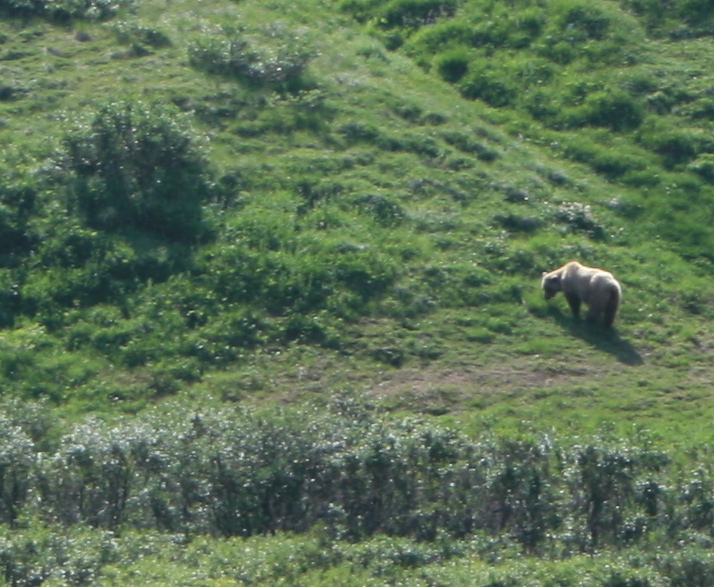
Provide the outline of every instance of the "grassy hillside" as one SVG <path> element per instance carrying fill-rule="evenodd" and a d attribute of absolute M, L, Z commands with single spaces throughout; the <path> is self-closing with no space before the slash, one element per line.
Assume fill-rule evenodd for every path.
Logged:
<path fill-rule="evenodd" d="M 616 44 L 623 32 L 614 3 L 597 4 L 604 32 L 594 39 L 571 40 L 572 60 L 550 59 L 553 81 L 531 84 L 517 76 L 513 102 L 494 108 L 434 74 L 452 44 L 428 40 L 489 14 L 477 1 L 461 8 L 464 18 L 417 19 L 406 14 L 390 20 L 369 4 L 330 9 L 315 23 L 313 4 L 282 8 L 225 2 L 206 9 L 186 3 L 141 2 L 104 21 L 13 18 L 3 22 L 5 97 L 1 104 L 5 161 L 4 347 L 1 362 L 8 392 L 85 410 L 138 409 L 153 397 L 198 389 L 237 398 L 323 394 L 348 384 L 359 392 L 384 389 L 395 407 L 420 402 L 436 412 L 466 406 L 468 415 L 496 412 L 499 424 L 568 409 L 561 392 L 579 388 L 573 416 L 594 402 L 602 409 L 585 411 L 597 420 L 619 419 L 622 406 L 637 420 L 677 419 L 684 409 L 697 411 L 708 366 L 709 182 L 697 165 L 706 160 L 707 117 L 687 116 L 680 103 L 699 111 L 706 105 L 706 82 L 692 75 L 664 115 L 646 104 L 682 83 L 682 70 L 707 61 L 706 40 L 657 28 L 650 35 L 644 17 L 627 16 L 640 33 Z M 539 291 L 539 274 L 573 258 L 612 269 L 624 284 L 626 301 L 614 337 L 582 328 L 568 317 L 563 302 L 545 305 Z M 605 111 L 601 122 L 558 123 L 531 116 L 522 104 L 534 91 L 549 91 L 562 101 L 579 84 L 582 105 L 602 94 L 597 81 L 614 66 L 590 56 L 603 40 L 638 57 L 615 59 L 614 91 L 626 92 L 639 111 L 637 128 L 607 128 L 616 120 Z M 535 67 L 545 58 L 530 51 L 573 24 L 526 3 L 503 23 L 505 40 L 467 47 L 475 60 L 485 50 L 489 62 Z M 644 142 L 645 129 L 654 127 L 692 142 L 690 159 L 674 165 Z M 520 9 L 540 22 L 542 32 L 528 41 L 508 41 L 509 27 L 523 26 Z M 628 168 L 615 175 L 599 167 L 603 156 Z M 678 52 L 691 51 L 686 68 L 676 67 Z M 651 81 L 631 91 L 629 79 L 645 76 Z M 570 4 L 555 3 L 559 15 Z"/>
<path fill-rule="evenodd" d="M 30 584 L 33 568 L 58 569 L 70 559 L 54 528 L 82 522 L 74 531 L 87 546 L 87 573 L 42 576 L 49 582 L 124 584 L 145 562 L 125 570 L 143 531 L 152 558 L 182 563 L 157 570 L 156 584 L 187 584 L 202 543 L 170 544 L 163 533 L 221 535 L 225 557 L 246 557 L 234 536 L 313 529 L 305 539 L 279 535 L 274 547 L 299 559 L 309 577 L 247 568 L 256 584 L 368 584 L 464 584 L 477 566 L 485 584 L 518 584 L 526 576 L 578 576 L 598 585 L 656 585 L 709 567 L 699 551 L 636 566 L 637 554 L 616 554 L 608 575 L 579 554 L 639 544 L 705 546 L 714 534 L 709 514 L 711 420 L 714 157 L 711 59 L 714 12 L 705 1 L 679 1 L 663 12 L 657 2 L 537 0 L 279 2 L 174 0 L 56 2 L 0 0 L 0 366 L 9 456 L 0 513 L 7 526 L 7 583 Z M 624 305 L 612 332 L 572 319 L 563 296 L 544 302 L 540 274 L 573 259 L 612 270 L 624 286 Z M 255 418 L 255 407 L 294 454 L 312 457 L 284 477 L 285 462 L 262 457 L 267 439 L 249 426 L 248 465 L 236 457 L 240 441 L 203 436 L 202 414 L 216 430 Z M 370 497 L 388 493 L 404 524 L 363 528 L 356 520 L 371 508 L 343 488 L 359 480 Z M 473 507 L 474 487 L 510 496 L 473 516 L 475 527 L 455 529 L 454 520 Z M 348 433 L 353 399 L 386 414 Z M 601 503 L 587 482 L 590 465 L 615 477 Z M 387 486 L 370 477 L 371 452 L 390 454 Z M 418 488 L 408 503 L 390 483 L 410 471 Z M 242 584 L 250 580 L 217 569 L 204 585 Z M 484 444 L 491 446 L 484 480 L 469 476 Z M 111 556 L 101 554 L 124 527 L 130 535 Z M 541 556 L 530 563 L 509 564 L 522 549 Z M 448 493 L 452 473 L 473 491 Z M 310 467 L 336 475 L 311 486 Z M 508 485 L 514 461 L 531 466 L 516 471 L 522 485 Z M 429 443 L 436 433 L 449 439 L 444 454 Z M 317 414 L 335 409 L 346 419 L 322 422 Z M 553 571 L 559 548 L 575 557 Z M 321 493 L 336 511 L 312 510 Z M 402 535 L 405 543 L 380 543 L 381 533 Z M 364 573 L 349 583 L 342 570 L 350 565 Z M 242 476 L 221 477 L 223 458 Z M 418 416 L 409 432 L 388 426 Z M 253 486 L 250 503 L 231 487 Z M 533 478 L 551 490 L 529 494 Z M 270 559 L 271 538 L 255 547 Z M 40 558 L 22 544 L 45 544 Z M 520 513 L 497 524 L 504 507 Z M 500 560 L 503 572 L 482 570 Z"/>

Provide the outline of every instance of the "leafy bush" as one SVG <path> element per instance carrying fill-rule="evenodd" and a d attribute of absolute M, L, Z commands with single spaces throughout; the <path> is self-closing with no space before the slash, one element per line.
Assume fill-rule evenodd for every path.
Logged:
<path fill-rule="evenodd" d="M 632 10 L 644 20 L 649 28 L 655 32 L 661 34 L 679 35 L 688 34 L 693 36 L 699 34 L 706 34 L 710 29 L 714 12 L 710 3 L 703 0 L 685 0 L 678 2 L 672 6 L 672 10 L 663 12 L 657 0 L 621 0 L 622 5 L 628 9 Z M 686 28 L 683 32 L 683 24 Z"/>
<path fill-rule="evenodd" d="M 456 0 L 391 0 L 381 7 L 379 14 L 382 20 L 382 25 L 388 28 L 399 26 L 400 27 L 418 28 L 423 25 L 432 23 L 437 19 L 444 16 L 452 16 L 455 12 L 457 4 Z"/>
<path fill-rule="evenodd" d="M 157 28 L 146 26 L 137 22 L 125 21 L 121 21 L 114 24 L 112 28 L 119 42 L 125 45 L 133 45 L 139 47 L 146 46 L 157 49 L 167 47 L 172 45 L 171 39 L 163 32 Z"/>
<path fill-rule="evenodd" d="M 0 251 L 0 267 L 14 267 L 20 262 L 21 257 L 28 253 L 38 240 L 31 226 L 31 219 L 38 212 L 40 186 L 31 178 L 7 169 L 2 169 L 0 184 Z"/>
<path fill-rule="evenodd" d="M 692 490 L 683 510 L 663 488 L 662 477 L 668 459 L 642 442 L 641 446 L 599 439 L 570 448 L 557 446 L 552 439 L 468 439 L 451 430 L 416 420 L 394 421 L 377 416 L 368 406 L 338 400 L 328 411 L 314 409 L 251 411 L 240 409 L 190 409 L 175 405 L 111 426 L 94 419 L 75 426 L 59 440 L 51 453 L 37 459 L 36 448 L 17 420 L 6 422 L 4 487 L 0 487 L 0 521 L 11 524 L 18 516 L 36 513 L 44 519 L 65 525 L 82 523 L 111 530 L 130 526 L 182 532 L 245 536 L 285 530 L 304 532 L 318 523 L 334 537 L 363 539 L 381 533 L 434 540 L 443 532 L 452 537 L 467 537 L 483 532 L 496 536 L 508 534 L 530 551 L 538 550 L 560 533 L 563 546 L 573 552 L 639 540 L 660 524 L 683 531 L 711 526 L 711 516 L 695 514 L 709 494 Z"/>
<path fill-rule="evenodd" d="M 564 224 L 566 232 L 585 232 L 594 239 L 602 239 L 605 235 L 603 227 L 598 224 L 593 216 L 591 206 L 582 204 L 577 202 L 568 202 L 560 205 L 555 214 L 556 220 Z"/>
<path fill-rule="evenodd" d="M 0 10 L 4 10 L 11 14 L 16 14 L 26 16 L 31 14 L 46 15 L 56 18 L 63 19 L 75 18 L 104 19 L 112 17 L 122 8 L 131 8 L 136 0 L 0 0 Z"/>
<path fill-rule="evenodd" d="M 0 420 L 2 424 L 0 439 L 0 519 L 4 523 L 14 526 L 20 513 L 21 503 L 27 499 L 30 488 L 30 472 L 35 462 L 37 449 L 27 432 L 4 415 Z"/>
<path fill-rule="evenodd" d="M 506 107 L 513 103 L 518 94 L 518 90 L 515 82 L 503 73 L 501 69 L 488 62 L 473 62 L 467 74 L 462 77 L 458 83 L 459 91 L 467 98 L 481 100 L 494 107 Z"/>
<path fill-rule="evenodd" d="M 449 53 L 460 48 L 470 49 L 475 43 L 474 36 L 475 32 L 474 27 L 470 22 L 466 22 L 459 19 L 439 19 L 435 24 L 421 29 L 412 35 L 405 46 L 405 51 L 416 59 L 421 64 L 428 64 L 431 56 L 441 52 Z"/>
<path fill-rule="evenodd" d="M 631 179 L 639 172 L 641 181 L 645 182 L 644 175 L 650 166 L 650 161 L 642 153 L 638 153 L 633 149 L 629 151 L 619 148 L 621 144 L 605 145 L 592 140 L 583 133 L 563 143 L 563 154 L 572 160 L 589 165 L 596 172 L 604 175 L 610 179 Z"/>
<path fill-rule="evenodd" d="M 542 221 L 540 218 L 532 216 L 526 216 L 510 213 L 509 214 L 499 213 L 494 216 L 494 220 L 503 227 L 503 228 L 512 232 L 533 233 L 537 231 L 542 225 Z"/>
<path fill-rule="evenodd" d="M 590 93 L 586 98 L 582 110 L 582 116 L 585 124 L 610 128 L 614 131 L 634 130 L 642 123 L 643 113 L 640 105 L 624 91 L 603 91 Z"/>
<path fill-rule="evenodd" d="M 460 81 L 468 71 L 470 62 L 472 58 L 468 49 L 463 47 L 459 47 L 439 54 L 434 58 L 433 64 L 434 68 L 443 80 L 452 83 L 456 83 Z"/>
<path fill-rule="evenodd" d="M 687 169 L 695 172 L 709 183 L 714 183 L 714 154 L 706 153 L 698 157 L 687 166 Z"/>
<path fill-rule="evenodd" d="M 557 0 L 553 7 L 555 15 L 554 24 L 562 31 L 569 35 L 569 42 L 573 43 L 591 39 L 601 40 L 606 36 L 613 21 L 610 15 L 603 8 L 602 3 L 591 2 L 587 3 L 580 0 Z"/>
<path fill-rule="evenodd" d="M 632 451 L 629 447 L 611 446 L 607 442 L 602 444 L 577 447 L 573 456 L 576 467 L 577 476 L 570 479 L 577 485 L 574 495 L 574 503 L 585 515 L 579 516 L 575 528 L 584 523 L 573 535 L 580 543 L 579 548 L 596 548 L 604 541 L 616 544 L 622 544 L 639 539 L 661 512 L 665 488 L 659 482 L 659 472 L 667 462 L 665 456 L 645 449 Z M 628 515 L 628 503 L 639 503 L 637 515 Z"/>
<path fill-rule="evenodd" d="M 305 72 L 313 56 L 313 52 L 307 45 L 303 39 L 286 29 L 276 26 L 269 29 L 251 33 L 239 28 L 223 28 L 220 32 L 212 31 L 192 40 L 189 45 L 189 61 L 193 66 L 214 74 L 241 79 L 256 85 L 291 91 L 295 91 L 306 88 Z"/>
<path fill-rule="evenodd" d="M 139 103 L 109 104 L 99 108 L 90 119 L 66 135 L 63 142 L 64 154 L 60 163 L 69 173 L 69 205 L 76 208 L 89 227 L 107 231 L 141 231 L 169 240 L 193 243 L 203 235 L 202 204 L 210 194 L 210 170 L 197 138 L 175 110 L 164 106 Z"/>
<path fill-rule="evenodd" d="M 368 194 L 358 198 L 357 201 L 358 206 L 364 209 L 370 214 L 379 225 L 386 227 L 393 227 L 399 225 L 405 217 L 405 212 L 400 204 L 389 198 L 379 194 Z"/>

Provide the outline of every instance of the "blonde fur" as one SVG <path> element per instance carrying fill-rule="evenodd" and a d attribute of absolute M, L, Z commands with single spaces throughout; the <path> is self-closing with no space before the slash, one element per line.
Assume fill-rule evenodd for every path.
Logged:
<path fill-rule="evenodd" d="M 586 317 L 587 321 L 596 321 L 601 318 L 606 326 L 612 326 L 621 303 L 622 295 L 620 284 L 611 273 L 602 269 L 585 266 L 576 261 L 572 261 L 551 272 L 544 272 L 542 276 L 542 286 L 546 300 L 550 299 L 560 291 L 564 294 L 575 316 L 579 316 L 581 303 L 587 304 L 589 308 Z"/>

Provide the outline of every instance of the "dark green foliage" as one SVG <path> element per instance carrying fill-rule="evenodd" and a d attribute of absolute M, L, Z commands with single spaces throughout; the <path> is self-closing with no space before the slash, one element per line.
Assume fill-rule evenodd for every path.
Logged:
<path fill-rule="evenodd" d="M 37 213 L 38 205 L 39 186 L 31 178 L 16 174 L 7 169 L 3 169 L 1 174 L 0 189 L 0 267 L 12 267 L 17 265 L 22 257 L 28 253 L 38 240 L 31 227 L 31 218 Z"/>
<path fill-rule="evenodd" d="M 66 156 L 60 163 L 69 173 L 70 206 L 76 206 L 88 227 L 113 232 L 142 231 L 167 240 L 194 243 L 203 235 L 201 204 L 209 197 L 210 179 L 209 167 L 191 130 L 180 123 L 178 112 L 164 106 L 135 103 L 104 105 L 84 124 L 68 134 L 63 141 Z"/>
<path fill-rule="evenodd" d="M 453 51 L 455 55 L 460 53 L 464 57 L 464 51 L 468 51 L 474 44 L 474 35 L 478 33 L 470 23 L 455 19 L 440 19 L 431 26 L 425 27 L 411 37 L 404 49 L 416 57 L 423 66 L 429 62 L 424 60 L 427 55 L 438 55 L 442 52 L 448 54 Z"/>
<path fill-rule="evenodd" d="M 469 67 L 470 57 L 468 53 L 468 49 L 461 47 L 437 55 L 434 59 L 433 65 L 436 71 L 444 81 L 455 83 L 460 81 L 468 71 Z"/>
<path fill-rule="evenodd" d="M 505 214 L 499 213 L 493 219 L 505 229 L 514 232 L 532 233 L 537 231 L 541 227 L 542 222 L 539 218 L 531 216 L 524 216 L 517 214 Z"/>
<path fill-rule="evenodd" d="M 600 92 L 592 93 L 586 98 L 583 108 L 582 116 L 585 123 L 590 125 L 606 127 L 615 131 L 630 130 L 636 129 L 641 123 L 643 119 L 642 109 L 628 94 L 622 91 Z"/>
<path fill-rule="evenodd" d="M 302 39 L 288 30 L 277 25 L 269 30 L 248 32 L 239 28 L 225 28 L 220 32 L 213 32 L 194 39 L 189 46 L 189 60 L 192 65 L 209 73 L 239 79 L 260 87 L 266 87 L 293 92 L 307 87 L 306 70 L 313 56 L 313 52 Z"/>
<path fill-rule="evenodd" d="M 710 183 L 714 183 L 714 154 L 706 153 L 698 157 L 688 165 L 688 169 L 695 172 L 708 182 Z"/>
<path fill-rule="evenodd" d="M 378 415 L 374 407 L 342 398 L 320 408 L 268 409 L 194 408 L 175 403 L 111 425 L 92 418 L 61 433 L 58 421 L 48 421 L 41 406 L 9 406 L 2 418 L 4 436 L 0 443 L 0 520 L 4 526 L 0 563 L 7 580 L 20 585 L 32 576 L 48 578 L 59 571 L 72 584 L 85 584 L 125 557 L 149 556 L 155 565 L 167 533 L 175 545 L 203 544 L 201 536 L 266 536 L 284 532 L 302 533 L 298 542 L 308 549 L 305 533 L 318 531 L 322 545 L 321 570 L 340 564 L 356 555 L 345 539 L 358 544 L 360 564 L 422 569 L 446 559 L 457 565 L 464 556 L 521 558 L 523 552 L 536 556 L 559 552 L 575 562 L 579 553 L 597 553 L 599 563 L 607 551 L 641 544 L 656 548 L 651 558 L 646 551 L 622 550 L 622 558 L 602 580 L 608 585 L 647 585 L 635 568 L 668 577 L 673 585 L 707 585 L 713 563 L 697 549 L 697 543 L 713 536 L 711 466 L 703 461 L 689 476 L 641 436 L 627 441 L 598 436 L 567 443 L 553 437 L 469 439 L 448 428 L 417 419 L 396 420 Z M 674 538 L 680 547 L 663 555 L 660 547 Z M 408 537 L 420 542 L 409 546 L 398 537 Z M 220 548 L 221 542 L 212 539 L 210 549 Z"/>
<path fill-rule="evenodd" d="M 646 446 L 596 439 L 577 446 L 560 446 L 553 440 L 469 440 L 450 430 L 416 420 L 392 421 L 377 417 L 366 405 L 339 402 L 330 410 L 270 411 L 167 409 L 112 427 L 93 419 L 77 426 L 58 441 L 51 454 L 39 459 L 29 433 L 32 421 L 5 421 L 5 462 L 0 464 L 0 521 L 11 525 L 22 514 L 34 514 L 63 525 L 82 523 L 108 529 L 136 527 L 182 532 L 245 536 L 285 530 L 302 532 L 318 524 L 335 537 L 361 539 L 384 533 L 433 541 L 443 533 L 456 538 L 486 533 L 494 536 L 509 535 L 529 551 L 546 548 L 555 537 L 572 553 L 609 545 L 622 546 L 642 539 L 660 527 L 676 532 L 712 532 L 711 482 L 701 469 L 678 494 L 675 478 L 668 477 L 669 489 L 663 486 L 668 465 L 666 456 Z M 42 497 L 38 511 L 31 496 Z"/>
<path fill-rule="evenodd" d="M 340 9 L 353 15 L 354 17 L 363 22 L 374 16 L 374 10 L 384 4 L 381 0 L 341 0 L 338 4 Z"/>
<path fill-rule="evenodd" d="M 598 4 L 584 2 L 580 0 L 561 0 L 555 3 L 555 17 L 552 22 L 561 31 L 569 35 L 568 39 L 570 43 L 576 43 L 588 40 L 602 40 L 608 32 L 611 24 L 611 18 Z"/>
<path fill-rule="evenodd" d="M 594 239 L 600 239 L 604 238 L 605 234 L 603 227 L 599 225 L 593 217 L 591 207 L 577 202 L 560 204 L 554 215 L 556 220 L 564 225 L 567 232 L 584 232 Z"/>
<path fill-rule="evenodd" d="M 313 312 L 329 307 L 338 314 L 366 311 L 367 303 L 382 296 L 398 275 L 396 268 L 391 259 L 367 247 L 345 243 L 318 247 L 309 254 L 297 255 L 289 251 L 258 251 L 240 247 L 223 246 L 219 254 L 212 259 L 211 270 L 203 278 L 208 286 L 227 303 L 254 304 L 276 315 L 286 315 L 293 312 Z M 350 302 L 338 302 L 342 295 L 348 295 Z M 391 222 L 391 211 L 386 219 Z"/>
<path fill-rule="evenodd" d="M 596 548 L 604 542 L 622 544 L 639 539 L 656 519 L 662 508 L 665 488 L 658 483 L 657 474 L 666 463 L 663 455 L 644 451 L 631 451 L 628 447 L 592 445 L 578 448 L 574 455 L 578 468 L 576 503 L 581 504 L 584 524 L 580 547 Z M 643 508 L 639 515 L 628 514 L 630 503 L 636 503 Z M 651 477 L 641 478 L 642 472 Z"/>
<path fill-rule="evenodd" d="M 424 25 L 430 24 L 440 17 L 453 15 L 456 9 L 457 4 L 456 0 L 391 0 L 381 6 L 380 14 L 382 26 L 389 28 L 398 26 L 418 28 Z"/>
<path fill-rule="evenodd" d="M 379 224 L 386 227 L 391 226 L 396 226 L 401 223 L 404 218 L 405 213 L 401 205 L 397 202 L 378 194 L 368 194 L 360 197 L 357 201 L 358 206 L 364 208 L 375 220 Z"/>
<path fill-rule="evenodd" d="M 668 34 L 674 36 L 693 36 L 710 33 L 714 11 L 710 3 L 705 0 L 681 0 L 673 4 L 669 11 L 662 11 L 661 6 L 656 0 L 623 0 L 622 4 L 640 16 L 654 32 L 661 34 Z"/>
<path fill-rule="evenodd" d="M 18 506 L 27 499 L 30 488 L 30 472 L 37 457 L 37 449 L 30 437 L 25 430 L 3 414 L 2 421 L 2 432 L 0 438 L 0 518 L 4 524 L 14 526 L 20 513 Z"/>
<path fill-rule="evenodd" d="M 515 82 L 507 76 L 498 68 L 492 65 L 487 61 L 472 63 L 468 72 L 458 82 L 459 89 L 464 96 L 471 99 L 479 99 L 494 107 L 503 107 L 511 105 L 517 96 L 518 90 Z"/>
<path fill-rule="evenodd" d="M 633 150 L 624 153 L 616 146 L 605 146 L 589 139 L 585 136 L 579 136 L 567 142 L 563 147 L 563 154 L 571 159 L 588 165 L 595 171 L 613 180 L 618 179 L 635 182 L 638 176 L 643 183 L 645 178 L 641 173 L 647 169 L 650 162 L 642 153 L 638 153 Z"/>
<path fill-rule="evenodd" d="M 172 45 L 171 39 L 159 29 L 140 25 L 128 22 L 118 22 L 113 28 L 119 42 L 125 45 L 129 45 L 133 47 L 135 52 L 150 51 L 146 48 L 157 49 L 168 47 Z"/>
<path fill-rule="evenodd" d="M 120 9 L 133 6 L 135 0 L 58 0 L 54 1 L 46 0 L 0 0 L 0 9 L 12 15 L 28 16 L 33 15 L 45 15 L 63 20 L 73 18 L 105 19 L 114 16 Z"/>
<path fill-rule="evenodd" d="M 666 167 L 671 168 L 693 161 L 700 150 L 701 139 L 696 133 L 675 128 L 659 129 L 649 129 L 644 129 L 640 139 L 643 145 L 651 149 L 660 155 Z"/>

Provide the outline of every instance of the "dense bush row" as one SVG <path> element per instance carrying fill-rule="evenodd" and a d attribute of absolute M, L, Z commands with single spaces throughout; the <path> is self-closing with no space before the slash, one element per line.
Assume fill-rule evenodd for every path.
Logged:
<path fill-rule="evenodd" d="M 431 541 L 444 534 L 457 539 L 481 533 L 513 539 L 529 552 L 548 551 L 554 547 L 573 553 L 593 551 L 606 546 L 624 547 L 643 540 L 667 542 L 696 535 L 710 541 L 714 532 L 714 476 L 704 463 L 691 475 L 675 471 L 662 453 L 652 449 L 643 437 L 631 443 L 605 438 L 592 438 L 565 445 L 550 437 L 514 440 L 484 438 L 473 442 L 452 430 L 417 420 L 394 421 L 378 416 L 366 405 L 341 400 L 328 408 L 296 410 L 196 409 L 168 406 L 114 426 L 91 419 L 58 438 L 46 435 L 41 412 L 17 408 L 4 416 L 0 444 L 0 522 L 20 528 L 28 517 L 63 525 L 85 524 L 102 529 L 149 528 L 176 533 L 245 536 L 283 531 L 304 532 L 317 525 L 336 538 L 364 539 L 379 533 Z"/>
<path fill-rule="evenodd" d="M 558 561 L 548 557 L 526 557 L 509 539 L 478 536 L 459 541 L 442 536 L 435 542 L 421 542 L 406 538 L 380 535 L 358 542 L 335 540 L 319 531 L 307 534 L 280 533 L 247 539 L 233 538 L 185 537 L 152 531 L 119 533 L 86 527 L 65 528 L 33 522 L 30 527 L 12 531 L 0 526 L 0 568 L 6 583 L 14 587 L 91 585 L 101 587 L 142 584 L 148 587 L 247 585 L 254 587 L 271 587 L 282 584 L 318 587 L 383 587 L 390 586 L 431 587 L 438 585 L 453 587 L 499 587 L 505 585 L 586 585 L 592 587 L 711 587 L 714 583 L 714 557 L 706 546 L 684 546 L 664 551 L 631 548 L 623 551 L 605 551 L 594 555 L 574 555 Z"/>

